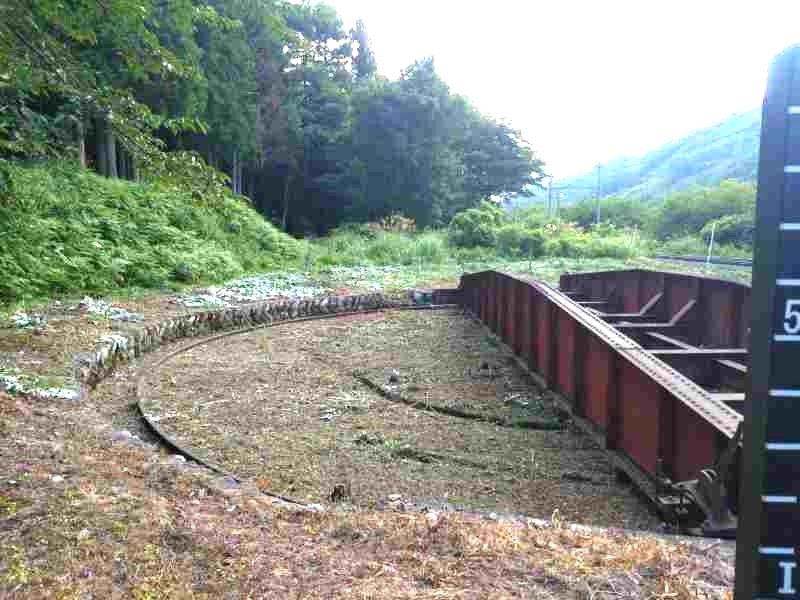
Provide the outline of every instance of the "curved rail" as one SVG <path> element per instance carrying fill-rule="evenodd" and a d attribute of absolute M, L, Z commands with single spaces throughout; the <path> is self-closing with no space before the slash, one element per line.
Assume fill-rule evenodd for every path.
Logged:
<path fill-rule="evenodd" d="M 161 358 L 149 369 L 137 375 L 134 391 L 137 409 L 146 425 L 162 442 L 166 446 L 172 449 L 177 453 L 215 472 L 228 477 L 239 483 L 242 478 L 207 459 L 202 453 L 190 446 L 178 441 L 162 429 L 158 424 L 158 420 L 148 409 L 154 405 L 149 403 L 144 390 L 147 377 L 174 358 L 194 348 L 211 344 L 225 338 L 241 335 L 268 328 L 311 321 L 316 321 L 360 315 L 394 311 L 408 311 L 441 310 L 459 308 L 459 305 L 444 304 L 436 305 L 385 307 L 373 309 L 311 316 L 265 323 L 208 337 L 182 347 Z M 308 503 L 267 491 L 261 490 L 264 495 L 298 506 L 309 507 Z"/>

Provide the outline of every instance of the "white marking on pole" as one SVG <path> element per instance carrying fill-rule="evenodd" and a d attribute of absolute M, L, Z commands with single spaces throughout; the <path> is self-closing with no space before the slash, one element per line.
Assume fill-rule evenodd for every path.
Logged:
<path fill-rule="evenodd" d="M 759 553 L 765 555 L 775 555 L 794 556 L 794 548 L 788 547 L 769 547 L 759 546 Z"/>
<path fill-rule="evenodd" d="M 788 496 L 768 495 L 766 496 L 762 496 L 762 500 L 764 503 L 783 504 L 794 504 L 798 503 L 798 496 Z"/>
<path fill-rule="evenodd" d="M 800 450 L 800 444 L 796 443 L 766 443 L 766 450 L 787 451 L 793 451 Z"/>
<path fill-rule="evenodd" d="M 800 397 L 800 390 L 778 389 L 774 389 L 769 391 L 769 395 L 772 397 Z"/>
<path fill-rule="evenodd" d="M 800 165 L 786 165 L 784 168 L 784 172 L 787 174 L 795 174 L 800 173 Z"/>
<path fill-rule="evenodd" d="M 789 287 L 800 286 L 800 279 L 777 279 L 777 285 L 783 287 Z"/>
<path fill-rule="evenodd" d="M 784 223 L 780 224 L 780 230 L 785 231 L 800 231 L 800 223 Z"/>
<path fill-rule="evenodd" d="M 800 106 L 788 106 L 787 113 L 791 115 L 796 114 L 800 114 Z"/>
<path fill-rule="evenodd" d="M 779 342 L 800 342 L 800 335 L 796 335 L 776 334 L 774 337 L 774 341 Z"/>
<path fill-rule="evenodd" d="M 781 594 L 792 595 L 796 593 L 796 591 L 793 586 L 793 570 L 797 567 L 797 563 L 793 561 L 790 562 L 786 561 L 780 561 L 779 566 L 783 572 L 783 578 L 782 585 L 777 592 Z"/>

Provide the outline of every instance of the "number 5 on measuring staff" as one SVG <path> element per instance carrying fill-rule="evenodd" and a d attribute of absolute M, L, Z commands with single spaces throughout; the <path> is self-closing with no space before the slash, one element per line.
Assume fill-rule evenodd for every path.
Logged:
<path fill-rule="evenodd" d="M 791 334 L 795 334 L 800 333 L 800 300 L 787 300 L 786 303 L 784 327 L 786 333 Z"/>

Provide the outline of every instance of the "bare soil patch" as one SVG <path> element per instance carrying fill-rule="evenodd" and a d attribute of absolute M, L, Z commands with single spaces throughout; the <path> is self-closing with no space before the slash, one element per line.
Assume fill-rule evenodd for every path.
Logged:
<path fill-rule="evenodd" d="M 311 502 L 327 502 L 333 491 L 360 508 L 434 509 L 513 513 L 549 519 L 556 511 L 562 518 L 594 525 L 652 529 L 659 523 L 641 499 L 627 486 L 617 482 L 603 452 L 565 422 L 553 404 L 537 390 L 532 380 L 486 334 L 482 326 L 455 312 L 425 312 L 380 313 L 262 330 L 229 338 L 179 354 L 153 375 L 147 399 L 157 402 L 158 425 L 181 443 L 198 450 L 211 461 L 271 491 Z M 354 374 L 412 402 L 414 406 L 391 400 L 362 383 Z M 442 414 L 441 409 L 452 409 L 466 417 Z"/>

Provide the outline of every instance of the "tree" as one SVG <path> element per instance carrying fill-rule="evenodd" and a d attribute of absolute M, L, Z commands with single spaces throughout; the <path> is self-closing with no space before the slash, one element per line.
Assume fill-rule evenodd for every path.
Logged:
<path fill-rule="evenodd" d="M 223 193 L 226 182 L 235 193 L 247 195 L 261 212 L 294 233 L 323 233 L 347 220 L 377 220 L 401 211 L 422 226 L 443 226 L 457 213 L 494 194 L 512 192 L 541 179 L 541 163 L 513 128 L 480 115 L 465 98 L 453 96 L 430 58 L 412 63 L 396 82 L 379 77 L 364 22 L 345 33 L 339 14 L 328 4 L 275 0 L 21 0 L 0 5 L 0 157 L 73 155 L 108 176 L 156 178 L 165 185 L 189 187 L 197 200 Z"/>
<path fill-rule="evenodd" d="M 12 117 L 0 126 L 0 151 L 14 155 L 66 155 L 78 148 L 81 163 L 85 161 L 87 145 L 95 149 L 95 163 L 101 173 L 114 176 L 121 165 L 125 175 L 138 170 L 170 180 L 179 180 L 188 187 L 210 192 L 219 182 L 216 175 L 184 160 L 184 156 L 169 156 L 164 153 L 164 142 L 154 134 L 159 127 L 175 132 L 185 129 L 202 129 L 202 123 L 184 114 L 156 114 L 136 93 L 150 86 L 166 88 L 193 77 L 189 47 L 193 24 L 201 20 L 210 22 L 218 17 L 213 10 L 182 0 L 155 3 L 151 0 L 106 0 L 99 2 L 28 0 L 0 5 L 0 72 L 7 86 L 2 101 L 19 107 L 18 112 L 1 110 Z M 175 46 L 188 63 L 163 44 L 160 37 L 169 38 L 168 32 L 187 43 Z M 19 120 L 16 115 L 37 127 L 27 138 L 19 137 Z M 95 129 L 95 144 L 86 144 L 86 132 Z M 68 130 L 72 131 L 72 145 L 64 142 Z"/>
<path fill-rule="evenodd" d="M 655 222 L 654 231 L 657 238 L 662 240 L 696 234 L 709 222 L 731 215 L 747 215 L 754 220 L 756 194 L 754 185 L 732 181 L 723 181 L 716 187 L 695 187 L 684 192 L 676 192 L 668 197 L 658 211 Z"/>
<path fill-rule="evenodd" d="M 464 159 L 466 168 L 465 183 L 467 195 L 479 198 L 487 198 L 493 195 L 520 193 L 530 186 L 540 186 L 544 175 L 544 163 L 536 157 L 527 142 L 523 140 L 519 131 L 513 129 L 505 123 L 497 122 L 485 117 L 476 115 L 469 127 L 465 142 Z"/>
<path fill-rule="evenodd" d="M 360 81 L 362 80 L 374 78 L 377 71 L 377 64 L 372 50 L 370 44 L 365 24 L 360 18 L 356 23 L 356 27 L 350 31 L 350 36 L 354 46 L 357 45 L 358 51 L 353 56 L 353 69 L 356 79 Z"/>
<path fill-rule="evenodd" d="M 358 218 L 376 220 L 398 211 L 414 218 L 422 226 L 446 224 L 457 212 L 476 205 L 496 194 L 517 192 L 529 185 L 537 185 L 543 176 L 543 166 L 517 132 L 480 114 L 463 98 L 451 95 L 447 86 L 436 73 L 433 60 L 428 59 L 412 64 L 397 82 L 378 81 L 358 89 L 353 98 L 353 172 L 358 178 L 356 207 Z"/>

